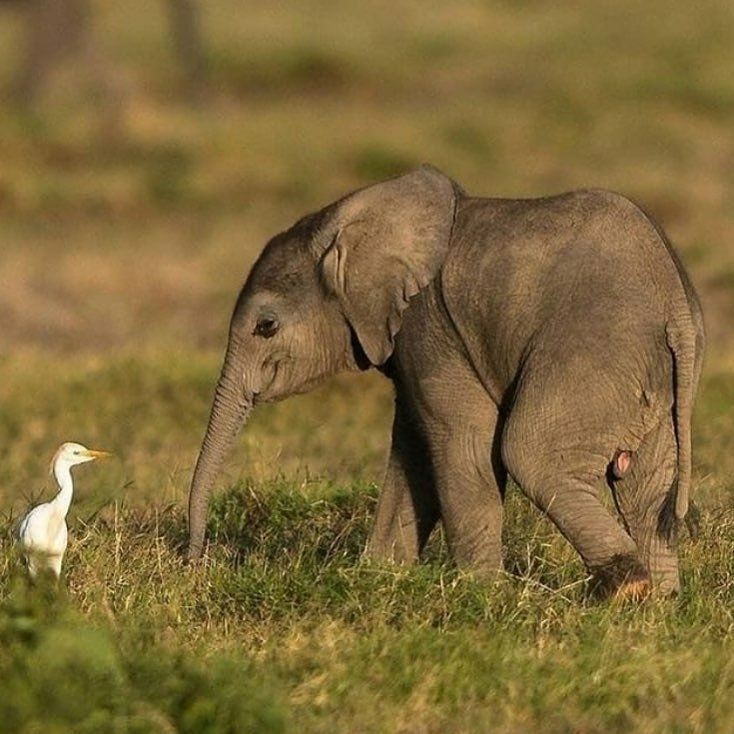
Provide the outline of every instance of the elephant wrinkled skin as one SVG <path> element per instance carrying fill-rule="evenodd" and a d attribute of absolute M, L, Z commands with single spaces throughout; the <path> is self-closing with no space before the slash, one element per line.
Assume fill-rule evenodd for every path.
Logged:
<path fill-rule="evenodd" d="M 508 474 L 573 544 L 603 592 L 637 595 L 653 586 L 670 593 L 679 587 L 675 529 L 688 510 L 691 479 L 691 410 L 700 373 L 704 339 L 700 305 L 687 276 L 664 234 L 639 207 L 620 195 L 604 191 L 579 191 L 541 199 L 509 200 L 471 197 L 435 168 L 428 166 L 356 192 L 305 218 L 271 240 L 255 264 L 239 296 L 230 325 L 229 342 L 190 492 L 190 559 L 198 559 L 203 549 L 207 499 L 219 468 L 252 406 L 307 390 L 337 371 L 377 368 L 394 382 L 396 399 L 391 448 L 386 475 L 366 553 L 372 557 L 407 562 L 417 559 L 438 519 L 442 520 L 453 559 L 460 565 L 486 575 L 500 569 L 503 496 Z M 606 509 L 599 494 L 611 487 L 622 524 Z"/>

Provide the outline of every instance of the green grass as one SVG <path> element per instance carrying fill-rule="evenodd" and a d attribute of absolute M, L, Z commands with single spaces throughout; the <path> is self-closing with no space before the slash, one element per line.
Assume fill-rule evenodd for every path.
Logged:
<path fill-rule="evenodd" d="M 734 141 L 734 17 L 726 0 L 690 4 L 635 0 L 618 3 L 456 2 L 248 2 L 213 0 L 201 4 L 212 83 L 206 99 L 188 103 L 167 34 L 165 3 L 94 1 L 100 47 L 122 83 L 121 127 L 113 136 L 69 69 L 36 111 L 0 107 L 0 732 L 452 732 L 729 732 L 734 715 L 734 254 Z M 384 567 L 361 559 L 387 451 L 392 405 L 390 385 L 377 375 L 341 376 L 313 393 L 256 411 L 225 470 L 212 503 L 205 563 L 194 568 L 183 565 L 186 491 L 206 419 L 236 290 L 269 235 L 349 190 L 425 161 L 442 167 L 473 194 L 537 196 L 577 187 L 601 186 L 630 193 L 656 214 L 677 244 L 703 299 L 710 343 L 695 423 L 694 487 L 703 515 L 701 536 L 681 541 L 683 589 L 678 599 L 625 605 L 589 601 L 583 567 L 569 546 L 514 488 L 509 492 L 504 542 L 506 572 L 495 584 L 482 584 L 452 567 L 440 531 L 430 542 L 425 563 L 411 568 Z M 114 460 L 79 469 L 64 576 L 58 589 L 28 586 L 12 541 L 13 527 L 30 503 L 51 496 L 46 462 L 64 439 L 116 451 Z M 21 31 L 19 12 L 0 7 L 0 94 L 12 80 Z"/>
<path fill-rule="evenodd" d="M 386 567 L 359 560 L 374 502 L 374 487 L 314 481 L 305 486 L 281 479 L 270 483 L 243 482 L 217 497 L 209 524 L 211 545 L 203 568 L 185 568 L 178 552 L 186 531 L 180 507 L 136 510 L 119 503 L 91 521 L 75 520 L 64 590 L 58 596 L 44 589 L 30 589 L 6 558 L 0 636 L 7 653 L 0 667 L 9 690 L 23 693 L 6 701 L 8 731 L 20 731 L 25 722 L 78 726 L 78 730 L 157 730 L 156 725 L 191 732 L 208 722 L 211 731 L 276 731 L 297 725 L 305 730 L 410 731 L 521 731 L 527 727 L 544 731 L 721 730 L 732 714 L 734 585 L 729 558 L 734 541 L 734 516 L 730 511 L 705 524 L 702 537 L 683 546 L 683 594 L 675 601 L 652 600 L 640 606 L 590 603 L 584 593 L 583 572 L 565 544 L 514 494 L 509 503 L 508 564 L 523 575 L 508 574 L 492 585 L 481 584 L 450 567 L 439 537 L 432 543 L 426 564 L 412 569 Z M 93 698 L 82 693 L 92 685 Z"/>

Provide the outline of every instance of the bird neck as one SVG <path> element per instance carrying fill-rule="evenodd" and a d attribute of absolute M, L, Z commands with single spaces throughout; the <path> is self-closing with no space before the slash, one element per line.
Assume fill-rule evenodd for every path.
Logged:
<path fill-rule="evenodd" d="M 71 503 L 73 492 L 73 482 L 71 474 L 71 468 L 66 464 L 54 466 L 53 473 L 59 487 L 59 491 L 53 501 L 60 513 L 64 516 L 67 514 Z"/>

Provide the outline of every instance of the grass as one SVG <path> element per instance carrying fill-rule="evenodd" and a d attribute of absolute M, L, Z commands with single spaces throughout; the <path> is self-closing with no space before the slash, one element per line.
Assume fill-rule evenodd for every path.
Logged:
<path fill-rule="evenodd" d="M 3 678 L 24 693 L 5 718 L 19 731 L 25 721 L 97 726 L 193 731 L 205 721 L 212 731 L 257 731 L 346 729 L 359 731 L 578 730 L 714 730 L 731 716 L 733 588 L 726 552 L 731 550 L 734 519 L 730 513 L 684 549 L 684 592 L 676 602 L 651 601 L 641 607 L 591 604 L 585 599 L 579 563 L 515 495 L 510 503 L 510 565 L 524 568 L 522 577 L 507 576 L 489 587 L 451 569 L 440 542 L 431 547 L 428 563 L 415 569 L 386 568 L 359 560 L 373 504 L 374 487 L 315 482 L 306 487 L 281 479 L 273 483 L 244 482 L 216 498 L 210 524 L 212 543 L 204 568 L 186 569 L 176 551 L 186 531 L 180 507 L 135 510 L 117 503 L 109 517 L 75 522 L 75 540 L 68 556 L 67 589 L 59 598 L 26 586 L 16 571 L 3 575 L 2 639 L 9 652 Z M 97 699 L 81 695 L 93 683 Z"/>
<path fill-rule="evenodd" d="M 162 4 L 94 2 L 100 45 L 122 82 L 121 127 L 112 137 L 69 73 L 38 110 L 0 109 L 0 731 L 17 732 L 501 732 L 728 732 L 734 713 L 734 344 L 733 156 L 734 19 L 725 0 L 706 0 L 694 10 L 684 3 L 555 4 L 488 2 L 417 3 L 248 3 L 247 15 L 231 0 L 202 3 L 212 85 L 206 101 L 191 105 L 183 98 Z M 678 246 L 704 301 L 710 344 L 695 424 L 694 486 L 704 519 L 700 537 L 682 541 L 683 591 L 678 599 L 632 606 L 591 603 L 585 596 L 585 572 L 571 548 L 514 488 L 509 494 L 504 541 L 507 573 L 492 585 L 482 584 L 452 568 L 440 532 L 431 540 L 425 563 L 413 568 L 384 567 L 361 560 L 387 449 L 392 406 L 389 384 L 377 375 L 342 376 L 313 393 L 256 411 L 222 477 L 210 518 L 206 562 L 196 569 L 183 566 L 186 490 L 205 422 L 236 289 L 268 236 L 348 190 L 423 162 L 432 161 L 476 194 L 534 196 L 581 186 L 600 186 L 628 192 L 657 214 Z M 79 469 L 64 576 L 58 590 L 27 585 L 12 542 L 13 526 L 28 504 L 51 495 L 45 463 L 61 441 L 72 439 L 117 452 L 114 461 Z M 20 37 L 20 11 L 0 7 L 0 88 L 10 84 Z"/>

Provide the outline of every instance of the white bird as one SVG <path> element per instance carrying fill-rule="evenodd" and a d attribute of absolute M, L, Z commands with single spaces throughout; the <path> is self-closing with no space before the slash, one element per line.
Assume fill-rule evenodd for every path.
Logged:
<path fill-rule="evenodd" d="M 58 580 L 60 575 L 63 558 L 67 545 L 67 532 L 66 517 L 71 503 L 73 492 L 73 482 L 71 472 L 73 466 L 109 456 L 109 452 L 103 451 L 91 450 L 80 444 L 68 442 L 61 445 L 51 462 L 51 471 L 59 487 L 59 491 L 54 499 L 31 509 L 21 522 L 19 529 L 19 539 L 31 577 L 35 577 L 43 569 L 50 569 Z"/>

